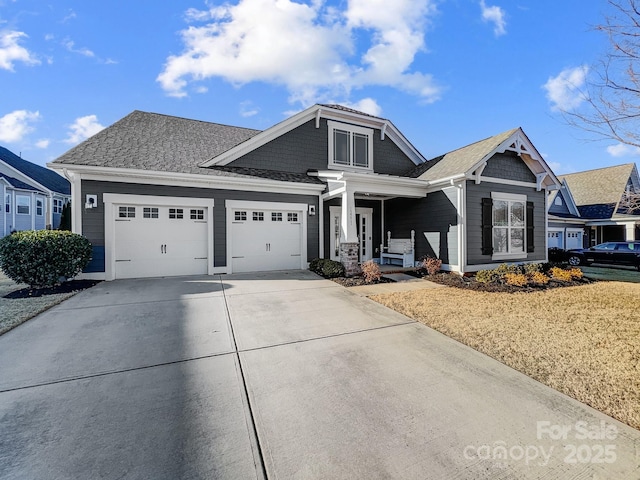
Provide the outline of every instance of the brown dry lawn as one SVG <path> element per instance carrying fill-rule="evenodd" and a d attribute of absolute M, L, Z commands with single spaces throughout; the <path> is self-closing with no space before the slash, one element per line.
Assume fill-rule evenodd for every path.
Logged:
<path fill-rule="evenodd" d="M 613 282 L 599 282 L 583 286 L 560 288 L 530 293 L 494 293 L 467 291 L 451 287 L 372 296 L 374 300 L 421 322 L 549 386 L 597 409 L 635 428 L 640 430 L 640 284 Z"/>

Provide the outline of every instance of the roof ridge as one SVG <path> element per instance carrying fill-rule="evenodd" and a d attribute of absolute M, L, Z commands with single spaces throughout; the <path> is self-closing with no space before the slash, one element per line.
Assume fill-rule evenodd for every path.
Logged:
<path fill-rule="evenodd" d="M 604 170 L 608 169 L 619 168 L 629 166 L 635 166 L 635 162 L 630 162 L 628 163 L 627 163 L 616 165 L 609 166 L 605 167 L 601 167 L 593 169 L 585 170 L 577 172 L 562 174 L 559 175 L 559 177 L 565 177 L 570 175 L 574 175 L 593 172 L 600 170 Z"/>
<path fill-rule="evenodd" d="M 493 138 L 499 137 L 508 133 L 511 133 L 517 130 L 521 129 L 521 127 L 514 127 L 516 128 L 509 129 L 495 135 L 490 136 L 463 146 L 436 156 L 428 160 L 429 161 L 434 160 L 440 157 L 445 156 L 450 154 L 467 148 L 489 140 Z"/>

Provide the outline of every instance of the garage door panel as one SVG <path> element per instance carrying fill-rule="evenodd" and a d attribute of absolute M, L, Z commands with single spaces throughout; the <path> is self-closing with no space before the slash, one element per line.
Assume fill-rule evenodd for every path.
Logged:
<path fill-rule="evenodd" d="M 208 222 L 198 218 L 207 218 L 207 208 L 197 208 L 196 219 L 191 218 L 192 207 L 174 206 L 160 206 L 128 205 L 124 211 L 128 218 L 120 218 L 123 211 L 120 205 L 116 207 L 115 232 L 115 278 L 153 277 L 162 276 L 208 274 L 209 253 L 208 240 Z"/>
<path fill-rule="evenodd" d="M 294 212 L 283 210 L 271 210 L 243 209 L 233 211 L 230 231 L 231 239 L 231 266 L 233 272 L 267 271 L 272 270 L 298 269 L 302 268 L 302 224 L 300 220 L 301 212 Z"/>

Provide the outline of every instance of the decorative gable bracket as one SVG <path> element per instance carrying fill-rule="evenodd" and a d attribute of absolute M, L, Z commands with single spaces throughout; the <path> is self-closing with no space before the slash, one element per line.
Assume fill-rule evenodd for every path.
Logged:
<path fill-rule="evenodd" d="M 522 154 L 526 154 L 535 160 L 541 160 L 541 159 L 535 149 L 530 149 L 528 146 L 528 142 L 519 134 L 517 134 L 514 139 L 513 143 L 507 145 L 501 153 L 505 151 L 511 151 L 515 152 L 518 156 L 522 156 Z"/>

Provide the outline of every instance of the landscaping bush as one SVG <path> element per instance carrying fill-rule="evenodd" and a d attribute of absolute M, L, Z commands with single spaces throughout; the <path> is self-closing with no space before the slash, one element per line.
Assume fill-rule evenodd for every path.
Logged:
<path fill-rule="evenodd" d="M 315 273 L 322 276 L 326 278 L 332 278 L 341 277 L 345 275 L 345 269 L 343 265 L 339 262 L 328 259 L 315 259 L 310 262 L 309 269 Z"/>
<path fill-rule="evenodd" d="M 377 263 L 373 262 L 372 260 L 368 260 L 361 265 L 362 274 L 364 279 L 366 283 L 375 283 L 380 281 L 381 275 L 380 269 Z"/>
<path fill-rule="evenodd" d="M 434 275 L 440 271 L 442 263 L 442 260 L 428 256 L 422 260 L 422 268 L 426 270 L 429 275 Z"/>
<path fill-rule="evenodd" d="M 507 285 L 522 287 L 527 286 L 529 282 L 529 280 L 526 275 L 519 273 L 506 273 L 504 276 L 504 280 Z"/>
<path fill-rule="evenodd" d="M 475 276 L 477 282 L 482 283 L 495 283 L 500 281 L 501 275 L 494 270 L 479 270 Z"/>
<path fill-rule="evenodd" d="M 545 285 L 549 283 L 550 279 L 547 275 L 541 272 L 535 272 L 531 274 L 530 274 L 529 278 L 532 283 L 538 285 Z"/>
<path fill-rule="evenodd" d="M 17 283 L 27 283 L 31 288 L 50 287 L 75 276 L 87 265 L 91 258 L 92 248 L 90 242 L 83 236 L 66 231 L 38 230 L 40 231 L 25 231 L 17 232 L 0 239 L 0 267 L 9 278 Z"/>
<path fill-rule="evenodd" d="M 564 281 L 568 282 L 572 281 L 572 274 L 570 270 L 565 270 L 561 268 L 557 267 L 552 267 L 549 272 L 551 276 L 554 280 Z"/>

